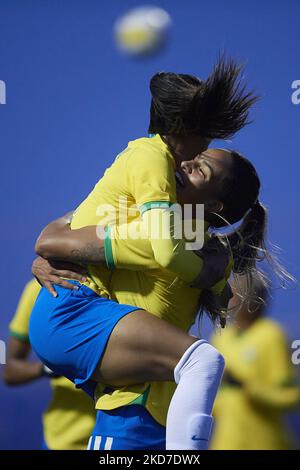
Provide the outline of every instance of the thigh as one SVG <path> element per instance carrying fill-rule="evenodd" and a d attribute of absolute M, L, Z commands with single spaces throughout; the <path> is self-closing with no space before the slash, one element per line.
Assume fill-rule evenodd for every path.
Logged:
<path fill-rule="evenodd" d="M 128 385 L 151 381 L 174 381 L 173 371 L 176 365 L 188 347 L 197 340 L 173 325 L 156 317 L 148 311 L 138 310 L 128 314 L 120 320 L 114 328 L 107 343 L 105 351 L 93 375 L 94 380 L 116 386 Z"/>

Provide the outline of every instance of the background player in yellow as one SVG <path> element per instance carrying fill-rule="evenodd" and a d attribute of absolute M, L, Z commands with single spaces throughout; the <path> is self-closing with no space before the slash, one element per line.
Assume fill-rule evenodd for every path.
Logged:
<path fill-rule="evenodd" d="M 46 449 L 55 450 L 81 450 L 86 449 L 87 442 L 93 428 L 95 419 L 95 413 L 93 401 L 83 392 L 75 389 L 73 383 L 64 377 L 57 377 L 39 361 L 33 363 L 28 359 L 31 351 L 28 335 L 29 318 L 34 304 L 41 288 L 36 280 L 32 279 L 25 287 L 21 297 L 15 314 L 9 326 L 10 334 L 7 362 L 4 369 L 3 378 L 8 385 L 15 386 L 34 381 L 47 376 L 51 379 L 52 399 L 43 416 L 43 422 L 44 442 L 40 444 Z"/>
<path fill-rule="evenodd" d="M 265 316 L 265 310 L 269 302 L 269 293 L 263 282 L 258 280 L 254 280 L 249 294 L 254 294 L 263 300 L 258 304 L 250 300 L 241 304 L 240 294 L 246 293 L 247 284 L 244 278 L 240 276 L 239 283 L 239 293 L 233 288 L 234 296 L 230 301 L 229 306 L 240 305 L 235 323 L 213 336 L 212 342 L 224 355 L 226 362 L 226 368 L 221 387 L 217 396 L 214 409 L 215 425 L 211 445 L 211 449 L 256 450 L 278 450 L 291 448 L 293 444 L 285 424 L 284 415 L 287 411 L 298 405 L 300 401 L 300 388 L 296 383 L 295 372 L 291 360 L 291 353 L 289 349 L 286 336 L 281 326 L 270 318 Z"/>

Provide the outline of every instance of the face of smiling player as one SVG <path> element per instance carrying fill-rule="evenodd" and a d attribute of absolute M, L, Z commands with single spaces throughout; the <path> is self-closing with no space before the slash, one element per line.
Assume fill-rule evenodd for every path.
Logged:
<path fill-rule="evenodd" d="M 222 185 L 225 179 L 229 176 L 232 169 L 232 161 L 231 152 L 223 149 L 209 149 L 204 151 L 191 160 L 181 162 L 180 168 L 176 169 L 176 175 L 177 199 L 180 204 L 205 204 L 205 212 L 220 212 L 223 206 L 219 196 Z"/>

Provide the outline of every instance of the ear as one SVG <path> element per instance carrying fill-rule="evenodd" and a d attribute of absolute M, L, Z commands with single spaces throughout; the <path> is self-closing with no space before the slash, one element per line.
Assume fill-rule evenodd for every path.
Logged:
<path fill-rule="evenodd" d="M 220 213 L 223 209 L 223 204 L 221 201 L 215 200 L 207 203 L 205 203 L 205 209 L 207 212 L 211 212 Z"/>

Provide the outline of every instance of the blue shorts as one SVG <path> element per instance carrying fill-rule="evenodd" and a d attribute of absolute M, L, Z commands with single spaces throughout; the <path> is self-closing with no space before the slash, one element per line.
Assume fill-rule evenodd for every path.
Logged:
<path fill-rule="evenodd" d="M 164 450 L 165 446 L 166 428 L 155 421 L 148 411 L 141 405 L 129 405 L 108 411 L 97 410 L 96 423 L 88 444 L 88 450 Z"/>
<path fill-rule="evenodd" d="M 58 375 L 62 375 L 73 381 L 77 388 L 81 388 L 93 397 L 96 384 L 91 378 L 103 354 L 112 331 L 119 320 L 129 313 L 139 308 L 135 306 L 123 305 L 111 300 L 101 297 L 87 287 L 75 281 L 71 281 L 79 286 L 79 290 L 70 290 L 55 285 L 58 297 L 54 298 L 46 289 L 42 288 L 32 311 L 29 327 L 29 337 L 32 346 L 39 359 Z"/>

